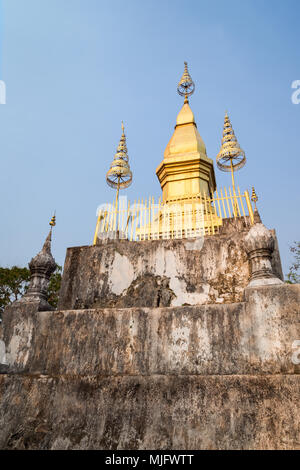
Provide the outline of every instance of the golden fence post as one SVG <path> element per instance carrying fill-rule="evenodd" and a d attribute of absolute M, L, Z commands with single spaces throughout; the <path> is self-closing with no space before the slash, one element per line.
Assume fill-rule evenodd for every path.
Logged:
<path fill-rule="evenodd" d="M 229 195 L 230 195 L 229 197 L 230 199 L 233 212 L 233 215 L 235 219 L 237 215 L 237 214 L 234 202 L 234 198 L 231 191 L 231 187 L 229 187 Z"/>
<path fill-rule="evenodd" d="M 116 232 L 117 220 L 117 216 L 118 204 L 118 200 L 115 205 L 114 213 L 113 224 L 112 231 L 115 232 Z"/>
<path fill-rule="evenodd" d="M 127 217 L 126 224 L 124 232 L 124 236 L 127 240 L 128 238 L 128 227 L 130 216 L 130 202 L 128 199 L 127 212 Z"/>
<path fill-rule="evenodd" d="M 136 207 L 136 200 L 134 200 L 133 208 L 133 212 L 131 220 L 131 226 L 130 237 L 130 241 L 134 240 L 133 239 L 133 233 L 135 217 Z"/>
<path fill-rule="evenodd" d="M 137 205 L 137 210 L 135 224 L 135 240 L 137 240 L 137 235 L 138 223 L 141 227 L 141 207 L 143 203 L 143 198 L 142 201 L 139 197 Z M 140 235 L 139 236 L 140 238 Z"/>
<path fill-rule="evenodd" d="M 237 214 L 237 217 L 241 217 L 241 213 L 239 205 L 238 198 L 236 194 L 236 190 L 235 187 L 233 188 L 234 200 L 235 206 Z"/>
<path fill-rule="evenodd" d="M 227 193 L 227 189 L 225 187 L 224 189 L 225 197 L 226 201 L 229 214 L 230 219 L 231 217 L 231 211 L 229 201 L 229 197 Z"/>
<path fill-rule="evenodd" d="M 220 197 L 217 190 L 216 189 L 216 194 L 218 207 L 219 211 L 219 217 L 223 218 L 222 213 L 222 211 L 220 203 Z M 226 213 L 223 199 L 222 198 L 223 209 L 225 218 L 226 218 Z M 222 194 L 222 188 L 221 190 L 221 196 Z"/>
<path fill-rule="evenodd" d="M 142 235 L 143 219 L 143 213 L 144 201 L 142 197 L 141 202 L 139 199 L 138 210 L 138 215 L 136 223 L 136 229 L 139 223 L 139 237 L 140 241 L 142 239 Z"/>
<path fill-rule="evenodd" d="M 98 236 L 99 223 L 100 223 L 101 212 L 100 210 L 98 216 L 97 220 L 95 232 L 93 241 L 93 245 L 96 245 L 97 240 Z"/>
<path fill-rule="evenodd" d="M 213 199 L 209 198 L 209 202 L 210 218 L 211 230 L 213 235 L 215 234 L 215 230 L 213 218 L 212 209 L 212 200 Z"/>
<path fill-rule="evenodd" d="M 107 209 L 104 213 L 104 215 L 100 231 L 103 233 L 104 231 L 105 233 L 105 229 L 106 221 L 108 216 L 108 212 Z"/>
<path fill-rule="evenodd" d="M 204 216 L 204 227 L 206 226 L 206 222 L 208 222 L 208 211 L 207 196 L 205 192 L 203 190 L 204 202 L 205 209 Z M 207 227 L 208 234 L 210 234 L 210 228 L 208 224 Z"/>
<path fill-rule="evenodd" d="M 151 196 L 149 196 L 149 200 L 148 217 L 148 240 L 152 239 L 151 238 Z"/>
<path fill-rule="evenodd" d="M 162 202 L 161 197 L 160 195 L 158 206 L 159 206 L 158 209 L 158 239 L 160 239 L 161 225 L 161 206 Z"/>
<path fill-rule="evenodd" d="M 212 199 L 214 208 L 214 215 L 217 216 L 217 210 L 215 202 L 215 199 L 213 195 Z"/>
<path fill-rule="evenodd" d="M 147 226 L 147 200 L 145 197 L 145 206 L 143 210 L 144 212 L 144 240 L 146 240 Z"/>
<path fill-rule="evenodd" d="M 109 204 L 108 213 L 106 219 L 105 225 L 104 228 L 104 232 L 108 232 L 109 222 L 109 220 L 111 216 L 112 208 L 112 204 Z"/>
<path fill-rule="evenodd" d="M 249 194 L 247 189 L 245 192 L 245 196 L 248 210 L 250 218 L 251 224 L 252 226 L 254 222 L 254 217 L 252 205 L 251 204 Z"/>
<path fill-rule="evenodd" d="M 152 199 L 152 213 L 151 217 L 152 233 L 152 239 L 155 239 L 156 237 L 155 230 L 156 232 L 156 222 L 155 205 L 155 201 L 153 196 Z"/>
<path fill-rule="evenodd" d="M 242 209 L 243 213 L 244 218 L 245 216 L 245 212 L 243 203 L 242 196 L 240 192 L 240 188 L 238 186 L 238 192 L 239 196 Z"/>

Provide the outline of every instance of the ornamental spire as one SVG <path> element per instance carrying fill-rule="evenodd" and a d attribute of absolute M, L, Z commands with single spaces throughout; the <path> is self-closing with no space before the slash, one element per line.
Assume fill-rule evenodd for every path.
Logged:
<path fill-rule="evenodd" d="M 255 205 L 255 209 L 257 208 L 256 204 L 258 200 L 258 196 L 257 195 L 254 187 L 252 187 L 252 190 L 251 199 L 254 203 Z"/>
<path fill-rule="evenodd" d="M 188 67 L 187 62 L 184 62 L 184 72 L 181 79 L 178 84 L 177 90 L 178 94 L 185 97 L 184 103 L 188 103 L 188 96 L 190 96 L 194 93 L 195 87 L 195 85 L 188 71 Z"/>
<path fill-rule="evenodd" d="M 55 224 L 55 216 L 53 216 L 50 222 L 51 228 L 47 236 L 40 252 L 30 261 L 29 266 L 31 276 L 30 277 L 30 281 L 28 289 L 25 295 L 16 302 L 20 303 L 35 304 L 38 311 L 53 310 L 54 308 L 49 304 L 47 299 L 49 282 L 51 274 L 55 271 L 57 265 L 51 253 L 51 243 L 52 229 Z"/>
<path fill-rule="evenodd" d="M 51 230 L 56 224 L 56 212 L 55 210 L 54 214 L 51 219 L 49 223 L 50 227 L 51 225 Z"/>
<path fill-rule="evenodd" d="M 129 162 L 128 153 L 126 143 L 126 137 L 124 131 L 124 125 L 122 121 L 122 133 L 118 147 L 112 163 L 111 162 L 110 168 L 106 175 L 107 184 L 113 188 L 117 188 L 117 190 L 128 187 L 132 181 L 132 173 L 130 169 Z"/>
<path fill-rule="evenodd" d="M 246 162 L 246 158 L 245 153 L 241 148 L 238 142 L 231 124 L 231 123 L 228 115 L 226 111 L 224 122 L 223 135 L 221 148 L 216 158 L 218 168 L 222 171 L 231 172 L 232 178 L 233 190 L 235 190 L 234 172 L 238 170 L 244 166 Z"/>

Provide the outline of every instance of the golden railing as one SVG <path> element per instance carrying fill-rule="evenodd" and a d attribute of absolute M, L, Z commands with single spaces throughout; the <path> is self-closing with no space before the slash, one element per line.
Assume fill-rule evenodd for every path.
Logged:
<path fill-rule="evenodd" d="M 98 211 L 98 216 L 94 240 L 95 245 L 98 239 L 113 238 L 126 239 L 133 241 L 188 238 L 215 234 L 219 232 L 219 228 L 223 223 L 223 219 L 232 218 L 245 218 L 247 223 L 253 224 L 254 215 L 248 191 L 241 194 L 239 187 L 236 191 L 224 188 L 217 191 L 212 198 L 200 193 L 194 197 L 184 196 L 163 202 L 161 198 L 156 204 L 153 197 L 136 200 L 131 206 L 130 201 L 125 202 L 123 198 L 119 199 L 118 203 L 108 204 Z"/>

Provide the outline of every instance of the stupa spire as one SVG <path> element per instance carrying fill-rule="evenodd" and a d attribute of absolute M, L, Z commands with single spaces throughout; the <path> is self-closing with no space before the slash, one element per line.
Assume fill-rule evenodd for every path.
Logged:
<path fill-rule="evenodd" d="M 220 152 L 218 154 L 216 158 L 217 165 L 220 170 L 227 172 L 231 172 L 232 177 L 232 181 L 234 192 L 235 188 L 234 172 L 238 170 L 244 166 L 246 162 L 246 158 L 245 153 L 241 148 L 238 142 L 233 129 L 227 112 L 226 111 L 224 121 L 223 134 Z"/>
<path fill-rule="evenodd" d="M 106 180 L 109 186 L 118 190 L 127 187 L 132 183 L 132 173 L 130 169 L 129 162 L 128 152 L 126 142 L 126 138 L 124 130 L 124 125 L 122 120 L 121 128 L 122 126 L 122 133 L 117 150 L 112 163 L 111 162 L 110 168 L 106 175 Z"/>
<path fill-rule="evenodd" d="M 123 121 L 121 123 L 122 132 L 118 147 L 116 153 L 108 171 L 106 175 L 106 181 L 109 186 L 117 190 L 116 197 L 115 210 L 117 214 L 118 209 L 119 197 L 119 190 L 129 187 L 132 181 L 132 173 L 129 164 L 129 160 Z M 93 244 L 95 245 L 97 242 L 99 224 L 100 222 L 101 212 L 99 212 L 97 222 L 94 238 Z M 117 232 L 117 237 L 119 236 Z"/>
<path fill-rule="evenodd" d="M 188 71 L 188 66 L 187 62 L 184 62 L 184 72 L 181 79 L 178 84 L 177 90 L 179 95 L 184 96 L 185 98 L 184 102 L 188 104 L 188 96 L 192 95 L 193 94 L 195 89 L 195 85 Z"/>
<path fill-rule="evenodd" d="M 215 174 L 214 173 L 213 162 L 207 155 L 205 144 L 198 130 L 193 112 L 189 105 L 188 98 L 194 93 L 195 85 L 188 70 L 187 62 L 185 62 L 183 74 L 178 84 L 177 89 L 178 94 L 185 97 L 182 107 L 177 116 L 174 132 L 164 152 L 164 159 L 156 169 L 156 173 L 160 183 L 163 193 L 162 197 L 165 202 L 183 197 L 187 200 L 198 196 L 200 192 L 211 196 L 216 188 Z"/>

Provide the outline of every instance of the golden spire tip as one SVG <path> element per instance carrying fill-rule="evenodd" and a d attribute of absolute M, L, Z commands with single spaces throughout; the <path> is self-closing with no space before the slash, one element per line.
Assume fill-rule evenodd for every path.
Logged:
<path fill-rule="evenodd" d="M 49 223 L 50 227 L 51 225 L 51 230 L 56 224 L 56 211 L 54 211 L 54 214 L 51 219 Z"/>
<path fill-rule="evenodd" d="M 258 197 L 257 195 L 254 187 L 252 187 L 252 192 L 251 199 L 256 205 L 257 200 L 258 202 Z"/>

